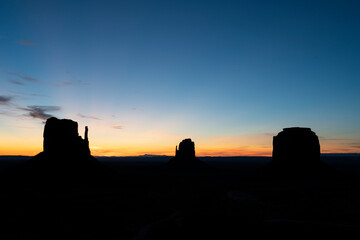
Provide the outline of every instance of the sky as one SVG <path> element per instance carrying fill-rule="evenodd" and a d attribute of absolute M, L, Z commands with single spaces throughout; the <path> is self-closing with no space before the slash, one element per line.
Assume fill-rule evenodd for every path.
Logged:
<path fill-rule="evenodd" d="M 360 153 L 360 1 L 304 0 L 198 1 L 194 0 L 168 1 L 147 0 L 117 1 L 34 1 L 0 0 L 0 155 L 34 155 L 42 151 L 42 135 L 45 121 L 48 117 L 67 118 L 79 122 L 79 134 L 83 136 L 84 127 L 89 125 L 89 137 L 92 154 L 98 156 L 132 156 L 146 154 L 174 155 L 176 146 L 183 138 L 190 138 L 195 142 L 196 156 L 242 156 L 246 155 L 271 156 L 273 136 L 287 127 L 309 127 L 318 135 L 323 153 Z"/>

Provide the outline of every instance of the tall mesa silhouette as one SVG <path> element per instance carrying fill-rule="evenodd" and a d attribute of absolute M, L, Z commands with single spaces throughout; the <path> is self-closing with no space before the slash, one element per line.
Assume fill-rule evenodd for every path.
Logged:
<path fill-rule="evenodd" d="M 291 127 L 289 128 L 284 128 L 278 135 L 273 137 L 273 148 L 272 161 L 263 169 L 263 174 L 268 177 L 293 178 L 293 179 L 316 178 L 333 177 L 338 174 L 335 170 L 325 163 L 320 160 L 320 144 L 317 136 L 310 128 L 298 127 Z"/>
<path fill-rule="evenodd" d="M 64 119 L 60 120 L 56 118 L 52 117 L 47 120 L 44 130 L 43 136 L 44 140 L 43 145 L 43 150 L 46 154 L 55 156 L 58 155 L 68 155 L 68 154 L 85 157 L 86 156 L 90 156 L 90 153 L 88 137 L 88 128 L 86 125 L 85 130 L 84 139 L 81 138 L 78 133 L 78 123 L 68 119 Z"/>
<path fill-rule="evenodd" d="M 78 134 L 78 123 L 68 119 L 59 119 L 52 117 L 46 120 L 43 136 L 43 151 L 13 170 L 9 175 L 13 180 L 13 182 L 20 182 L 25 185 L 34 184 L 42 186 L 43 185 L 75 186 L 82 185 L 89 185 L 93 186 L 106 184 L 105 185 L 114 183 L 113 179 L 117 178 L 117 172 L 98 162 L 91 154 L 89 146 L 88 133 L 88 127 L 85 127 L 84 139 Z"/>

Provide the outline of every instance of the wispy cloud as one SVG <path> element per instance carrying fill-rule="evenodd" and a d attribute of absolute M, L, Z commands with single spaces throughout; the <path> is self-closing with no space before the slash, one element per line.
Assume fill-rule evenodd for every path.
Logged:
<path fill-rule="evenodd" d="M 90 83 L 82 81 L 79 81 L 80 86 L 81 85 L 86 85 L 84 86 L 90 85 Z"/>
<path fill-rule="evenodd" d="M 22 45 L 26 45 L 31 46 L 35 45 L 35 42 L 27 40 L 24 40 L 20 41 L 21 46 Z"/>
<path fill-rule="evenodd" d="M 0 39 L 4 39 L 8 37 L 0 35 Z"/>
<path fill-rule="evenodd" d="M 320 136 L 318 136 L 319 140 L 326 142 L 328 141 L 331 142 L 337 142 L 341 141 L 345 142 L 350 140 L 352 139 L 342 138 L 332 138 Z"/>
<path fill-rule="evenodd" d="M 48 118 L 54 116 L 48 112 L 55 112 L 60 110 L 62 109 L 58 106 L 39 106 L 35 105 L 24 107 L 22 107 L 13 102 L 14 96 L 1 96 L 0 94 L 0 106 L 5 106 L 11 110 L 9 111 L 2 111 L 1 110 L 0 115 L 4 115 L 12 117 L 18 117 L 25 116 L 40 119 L 45 120 Z M 18 113 L 19 110 L 25 112 L 26 112 L 26 114 L 22 114 Z"/>
<path fill-rule="evenodd" d="M 31 94 L 27 94 L 27 95 L 35 97 L 50 97 L 48 96 L 43 94 L 39 94 L 29 93 Z"/>
<path fill-rule="evenodd" d="M 124 129 L 124 127 L 119 125 L 118 126 L 114 126 L 111 128 L 115 129 L 120 130 Z"/>
<path fill-rule="evenodd" d="M 27 112 L 28 112 L 27 116 L 40 119 L 45 120 L 48 118 L 52 117 L 54 116 L 48 113 L 49 112 L 59 111 L 61 108 L 58 106 L 29 106 L 25 108 L 18 108 Z"/>
<path fill-rule="evenodd" d="M 9 80 L 9 82 L 13 84 L 18 85 L 24 86 L 25 84 L 22 82 L 15 80 Z"/>
<path fill-rule="evenodd" d="M 61 82 L 61 85 L 64 86 L 69 86 L 73 84 L 74 83 L 67 81 Z"/>
<path fill-rule="evenodd" d="M 77 115 L 82 118 L 86 118 L 96 120 L 101 120 L 101 119 L 96 117 L 87 115 L 79 114 Z"/>
<path fill-rule="evenodd" d="M 31 96 L 34 97 L 49 97 L 49 96 L 42 94 L 33 93 L 29 93 L 14 91 L 8 91 L 10 92 L 17 95 Z"/>
<path fill-rule="evenodd" d="M 0 111 L 0 115 L 11 117 L 15 117 L 18 118 L 19 116 L 19 115 L 9 111 Z"/>
<path fill-rule="evenodd" d="M 0 71 L 10 74 L 19 78 L 22 80 L 29 82 L 35 83 L 39 83 L 41 82 L 37 79 L 26 75 L 26 74 L 19 72 L 13 71 L 9 71 L 0 69 Z"/>
<path fill-rule="evenodd" d="M 0 96 L 0 105 L 9 105 L 13 97 L 9 96 Z"/>
<path fill-rule="evenodd" d="M 59 87 L 63 87 L 72 86 L 79 85 L 86 86 L 90 85 L 89 83 L 81 81 L 63 81 L 61 82 L 52 84 L 52 86 Z"/>
<path fill-rule="evenodd" d="M 37 79 L 32 77 L 26 76 L 25 75 L 21 73 L 17 73 L 16 75 L 20 78 L 26 81 L 37 83 L 41 82 Z"/>

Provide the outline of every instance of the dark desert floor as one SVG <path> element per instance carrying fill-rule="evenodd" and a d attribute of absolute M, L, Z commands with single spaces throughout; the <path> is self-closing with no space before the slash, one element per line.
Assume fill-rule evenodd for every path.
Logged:
<path fill-rule="evenodd" d="M 175 169 L 168 166 L 167 162 L 171 157 L 127 157 L 111 158 L 101 157 L 96 159 L 118 172 L 117 183 L 111 183 L 107 186 L 82 186 L 70 187 L 46 185 L 36 186 L 2 181 L 1 204 L 1 239 L 38 239 L 42 238 L 59 239 L 72 237 L 78 239 L 238 239 L 248 233 L 254 237 L 277 236 L 305 236 L 310 233 L 319 236 L 327 236 L 338 234 L 342 236 L 360 233 L 360 165 L 359 156 L 335 155 L 322 156 L 322 160 L 341 172 L 343 176 L 332 179 L 308 179 L 306 175 L 301 179 L 264 179 L 257 173 L 272 159 L 265 157 L 234 157 L 230 158 L 214 157 L 198 158 L 207 164 L 200 168 Z M 4 177 L 18 164 L 27 160 L 26 157 L 10 157 L 1 157 L 1 172 Z"/>

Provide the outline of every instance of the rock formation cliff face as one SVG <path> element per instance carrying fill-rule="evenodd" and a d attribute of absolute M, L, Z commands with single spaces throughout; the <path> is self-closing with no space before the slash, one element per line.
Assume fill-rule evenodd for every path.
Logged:
<path fill-rule="evenodd" d="M 170 166 L 179 167 L 193 167 L 200 166 L 204 165 L 204 163 L 195 157 L 195 145 L 193 141 L 189 138 L 180 142 L 179 147 L 178 149 L 176 146 L 175 157 L 171 159 L 168 162 Z"/>
<path fill-rule="evenodd" d="M 310 164 L 316 161 L 320 161 L 320 144 L 317 135 L 309 128 L 292 127 L 294 128 L 285 128 L 278 135 L 273 137 L 273 162 L 280 164 Z"/>
<path fill-rule="evenodd" d="M 189 137 L 188 139 L 184 139 L 179 145 L 179 149 L 178 150 L 176 146 L 176 150 L 175 157 L 182 158 L 195 158 L 195 146 L 194 141 L 193 143 Z"/>
<path fill-rule="evenodd" d="M 72 186 L 84 186 L 107 185 L 112 184 L 113 180 L 117 178 L 117 173 L 97 161 L 90 153 L 87 126 L 85 129 L 84 140 L 78 133 L 78 126 L 77 122 L 67 119 L 59 119 L 52 117 L 47 120 L 44 128 L 43 137 L 43 151 L 14 170 L 13 175 L 14 180 L 23 183 L 34 186 L 35 185 L 41 186 L 46 185 L 71 187 Z"/>
<path fill-rule="evenodd" d="M 44 137 L 43 146 L 44 153 L 48 155 L 67 155 L 86 156 L 90 156 L 90 153 L 88 137 L 88 129 L 86 126 L 85 130 L 84 139 L 81 138 L 78 133 L 78 126 L 77 122 L 67 119 L 59 119 L 52 117 L 47 120 L 44 130 L 43 137 Z"/>
<path fill-rule="evenodd" d="M 262 175 L 265 176 L 275 178 L 286 178 L 299 179 L 314 178 L 333 177 L 337 174 L 335 170 L 320 160 L 320 144 L 317 135 L 309 128 L 291 127 L 293 128 L 285 128 L 278 135 L 273 137 L 273 153 L 272 160 L 266 167 L 261 170 Z"/>

